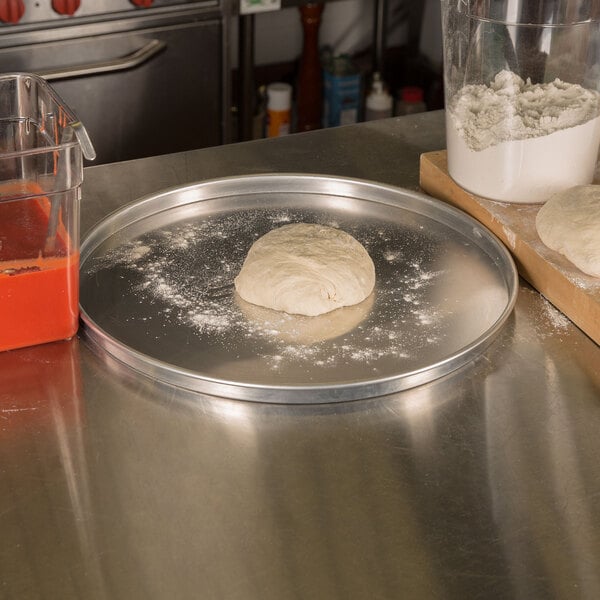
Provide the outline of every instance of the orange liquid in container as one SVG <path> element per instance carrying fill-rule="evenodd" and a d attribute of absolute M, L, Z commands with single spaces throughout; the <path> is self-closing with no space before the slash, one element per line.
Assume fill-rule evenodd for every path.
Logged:
<path fill-rule="evenodd" d="M 43 195 L 27 198 L 0 202 L 0 351 L 38 344 L 73 337 L 78 327 L 79 254 L 76 248 L 71 248 L 71 242 L 62 222 L 58 222 L 54 246 L 50 252 L 47 248 L 47 238 L 51 207 L 51 201 Z M 6 198 L 11 191 L 18 197 L 16 184 L 0 185 L 0 197 Z M 28 193 L 36 194 L 42 191 L 36 185 L 26 184 Z"/>

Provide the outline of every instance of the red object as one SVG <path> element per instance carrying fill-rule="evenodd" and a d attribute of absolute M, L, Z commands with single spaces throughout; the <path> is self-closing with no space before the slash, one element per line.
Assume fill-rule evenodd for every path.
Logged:
<path fill-rule="evenodd" d="M 414 103 L 423 101 L 424 96 L 423 89 L 417 86 L 406 86 L 401 89 L 401 100 L 410 103 Z"/>
<path fill-rule="evenodd" d="M 7 23 L 17 23 L 22 17 L 25 11 L 25 8 L 22 0 L 0 0 L 0 21 Z"/>
<path fill-rule="evenodd" d="M 79 255 L 76 249 L 70 248 L 71 243 L 63 224 L 59 222 L 54 249 L 51 256 L 45 255 L 46 240 L 51 204 L 44 196 L 0 202 L 0 350 L 13 349 L 72 337 L 78 329 L 79 267 Z"/>
<path fill-rule="evenodd" d="M 77 11 L 80 6 L 80 0 L 52 0 L 52 5 L 54 10 L 58 13 L 64 15 L 73 15 Z"/>
<path fill-rule="evenodd" d="M 137 6 L 146 8 L 151 6 L 153 2 L 153 0 L 131 0 L 132 3 Z"/>

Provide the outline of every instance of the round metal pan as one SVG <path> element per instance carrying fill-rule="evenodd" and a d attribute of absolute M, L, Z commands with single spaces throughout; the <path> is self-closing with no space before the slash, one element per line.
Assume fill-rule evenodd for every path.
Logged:
<path fill-rule="evenodd" d="M 81 314 L 89 339 L 120 361 L 149 376 L 183 388 L 236 399 L 284 403 L 321 403 L 354 400 L 400 391 L 438 378 L 473 360 L 491 342 L 513 309 L 518 289 L 516 268 L 508 251 L 488 230 L 466 214 L 425 195 L 386 185 L 348 178 L 293 174 L 270 174 L 224 178 L 171 189 L 144 198 L 107 217 L 84 240 L 81 251 Z M 373 294 L 358 306 L 342 308 L 317 318 L 295 316 L 250 305 L 235 295 L 233 281 L 252 242 L 271 229 L 292 222 L 314 222 L 342 228 L 364 244 L 375 264 L 377 281 Z"/>

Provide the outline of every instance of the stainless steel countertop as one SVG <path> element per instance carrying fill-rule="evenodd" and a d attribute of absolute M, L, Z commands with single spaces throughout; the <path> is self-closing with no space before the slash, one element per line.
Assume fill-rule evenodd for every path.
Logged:
<path fill-rule="evenodd" d="M 73 340 L 0 354 L 0 598 L 5 599 L 314 599 L 481 598 L 565 599 L 600 598 L 600 348 L 523 281 L 514 313 L 490 349 L 463 369 L 413 390 L 371 400 L 329 405 L 265 405 L 204 396 L 155 382 L 91 349 L 83 331 Z M 85 232 L 107 213 L 145 194 L 175 185 L 229 175 L 270 172 L 309 172 L 351 176 L 417 189 L 419 153 L 444 147 L 443 114 L 439 112 L 85 169 L 81 223 Z"/>

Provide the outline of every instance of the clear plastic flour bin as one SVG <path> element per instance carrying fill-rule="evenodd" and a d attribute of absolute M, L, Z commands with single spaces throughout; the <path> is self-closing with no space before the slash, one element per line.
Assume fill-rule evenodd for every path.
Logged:
<path fill-rule="evenodd" d="M 447 149 L 449 174 L 461 187 L 474 194 L 499 201 L 521 203 L 543 203 L 554 193 L 576 185 L 592 183 L 600 145 L 600 4 L 588 1 L 510 0 L 442 0 Z"/>
<path fill-rule="evenodd" d="M 71 111 L 44 80 L 32 74 L 19 73 L 0 75 L 0 351 L 73 337 L 78 327 L 79 269 L 79 216 L 80 188 L 83 178 L 83 156 L 91 160 L 95 157 L 95 152 L 84 128 Z"/>

